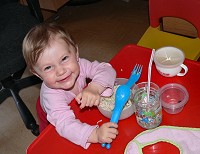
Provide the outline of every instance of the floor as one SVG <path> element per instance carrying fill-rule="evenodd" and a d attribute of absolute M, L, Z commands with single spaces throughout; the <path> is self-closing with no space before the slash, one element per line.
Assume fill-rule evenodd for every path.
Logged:
<path fill-rule="evenodd" d="M 79 46 L 80 56 L 86 58 L 90 60 L 95 60 L 108 62 L 124 45 L 132 43 L 136 44 L 149 25 L 148 18 L 148 0 L 102 0 L 102 1 L 88 5 L 76 6 L 65 6 L 60 9 L 57 14 L 50 18 L 45 21 L 50 22 L 54 21 L 64 26 L 72 35 L 76 41 Z M 7 98 L 0 106 L 0 154 L 26 154 L 26 149 L 31 142 L 36 138 L 30 131 L 26 129 L 17 110 L 12 98 Z M 37 119 L 36 113 L 35 106 L 36 101 L 39 94 L 40 85 L 36 85 L 25 89 L 20 92 L 20 94 L 28 107 L 36 118 Z M 30 75 L 27 70 L 24 74 L 24 76 Z"/>

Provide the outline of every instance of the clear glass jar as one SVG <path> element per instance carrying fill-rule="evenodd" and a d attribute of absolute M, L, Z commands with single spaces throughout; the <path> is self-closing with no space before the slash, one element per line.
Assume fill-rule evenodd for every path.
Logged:
<path fill-rule="evenodd" d="M 148 83 L 146 82 L 141 82 L 143 83 L 136 84 L 133 88 L 133 98 L 135 105 L 136 109 L 135 116 L 136 114 L 137 123 L 142 127 L 146 129 L 151 129 L 156 127 L 159 126 L 162 121 L 162 108 L 161 103 L 159 99 L 159 88 L 156 84 L 151 82 L 150 84 L 149 101 L 148 100 L 147 95 L 147 91 Z"/>

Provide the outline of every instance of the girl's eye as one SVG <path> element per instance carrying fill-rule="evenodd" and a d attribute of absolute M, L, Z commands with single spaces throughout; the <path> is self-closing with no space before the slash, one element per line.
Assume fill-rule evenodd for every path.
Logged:
<path fill-rule="evenodd" d="M 44 68 L 44 71 L 47 71 L 51 69 L 51 66 L 48 66 Z"/>
<path fill-rule="evenodd" d="M 66 56 L 62 58 L 62 61 L 66 61 L 68 58 L 68 56 Z"/>

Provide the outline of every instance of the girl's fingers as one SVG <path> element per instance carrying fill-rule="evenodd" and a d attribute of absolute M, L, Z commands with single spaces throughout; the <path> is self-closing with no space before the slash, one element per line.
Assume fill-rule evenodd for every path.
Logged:
<path fill-rule="evenodd" d="M 88 96 L 89 95 L 85 95 L 81 93 L 79 94 L 78 94 L 76 98 L 75 98 L 78 103 L 78 104 L 82 104 L 80 106 L 81 109 L 85 107 L 85 106 L 90 107 L 94 106 L 95 104 L 95 106 L 99 105 L 100 97 L 98 97 L 90 95 Z"/>
<path fill-rule="evenodd" d="M 91 97 L 87 97 L 86 105 L 87 107 L 90 106 L 91 107 L 92 102 L 92 98 Z"/>
<path fill-rule="evenodd" d="M 100 102 L 100 98 L 101 97 L 97 98 L 94 104 L 96 106 L 98 106 Z"/>
<path fill-rule="evenodd" d="M 80 93 L 75 97 L 75 101 L 76 100 L 78 104 L 81 104 L 81 100 L 82 94 Z"/>
<path fill-rule="evenodd" d="M 94 96 L 90 97 L 88 97 L 86 105 L 87 106 L 91 107 L 95 105 L 96 107 L 99 103 L 99 99 Z"/>
<path fill-rule="evenodd" d="M 118 130 L 114 128 L 112 128 L 110 133 L 113 134 L 118 135 Z"/>
<path fill-rule="evenodd" d="M 99 99 L 97 98 L 96 100 L 96 96 L 92 101 L 91 99 L 90 106 L 90 107 L 95 106 L 97 106 L 99 103 Z"/>
<path fill-rule="evenodd" d="M 104 143 L 111 143 L 113 140 L 111 138 L 107 138 Z"/>
<path fill-rule="evenodd" d="M 116 138 L 116 134 L 110 133 L 109 136 L 110 139 L 115 139 Z"/>
<path fill-rule="evenodd" d="M 108 122 L 107 124 L 109 124 L 107 126 L 111 128 L 118 128 L 118 125 L 117 124 L 112 122 Z"/>
<path fill-rule="evenodd" d="M 110 143 L 115 139 L 117 135 L 112 133 L 109 133 L 105 140 L 106 143 Z"/>
<path fill-rule="evenodd" d="M 83 109 L 86 105 L 85 101 L 81 100 L 81 103 L 80 108 Z"/>
<path fill-rule="evenodd" d="M 79 105 L 80 103 L 81 105 L 81 102 L 79 98 L 75 98 L 75 99 Z"/>

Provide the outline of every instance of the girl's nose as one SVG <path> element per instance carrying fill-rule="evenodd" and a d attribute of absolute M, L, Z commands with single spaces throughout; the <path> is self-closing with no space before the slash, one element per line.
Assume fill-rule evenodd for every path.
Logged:
<path fill-rule="evenodd" d="M 64 74 L 65 72 L 65 71 L 64 67 L 60 66 L 58 66 L 56 72 L 58 77 L 59 76 L 60 76 Z"/>

